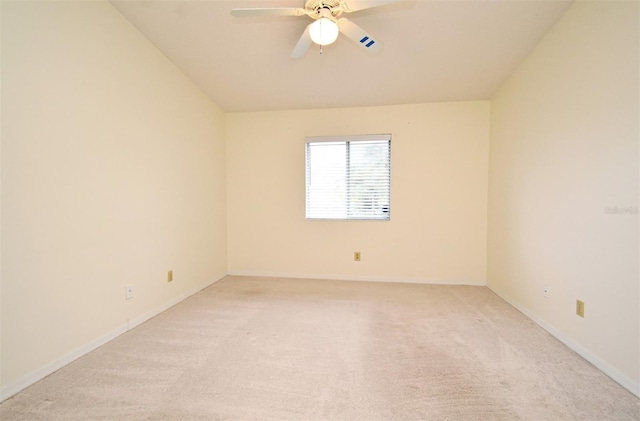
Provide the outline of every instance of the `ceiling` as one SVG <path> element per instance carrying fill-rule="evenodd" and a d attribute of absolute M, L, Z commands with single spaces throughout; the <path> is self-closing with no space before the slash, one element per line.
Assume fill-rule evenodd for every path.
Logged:
<path fill-rule="evenodd" d="M 408 0 L 343 15 L 372 33 L 384 43 L 384 51 L 373 56 L 342 34 L 334 44 L 325 47 L 322 56 L 315 44 L 303 59 L 292 59 L 288 56 L 311 19 L 307 17 L 232 17 L 230 11 L 235 8 L 254 7 L 304 7 L 304 0 L 217 0 L 201 1 L 111 0 L 114 6 L 214 101 L 226 112 L 328 108 L 489 99 L 567 9 L 572 1 L 480 0 Z"/>

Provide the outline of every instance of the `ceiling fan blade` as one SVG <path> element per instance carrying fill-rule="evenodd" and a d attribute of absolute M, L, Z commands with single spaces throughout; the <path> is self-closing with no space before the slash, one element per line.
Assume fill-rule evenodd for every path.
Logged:
<path fill-rule="evenodd" d="M 313 43 L 309 32 L 311 24 L 306 27 L 306 28 L 302 35 L 299 39 L 290 56 L 292 58 L 296 59 L 304 57 L 309 49 Z"/>
<path fill-rule="evenodd" d="M 383 50 L 383 43 L 362 28 L 346 18 L 342 18 L 337 21 L 340 32 L 355 42 L 370 53 L 376 54 Z"/>
<path fill-rule="evenodd" d="M 400 0 L 343 0 L 341 4 L 342 11 L 349 13 L 371 8 L 382 6 L 398 2 Z"/>
<path fill-rule="evenodd" d="M 306 13 L 304 9 L 300 8 L 243 8 L 239 9 L 233 9 L 230 14 L 236 17 L 246 17 L 269 16 L 300 16 Z"/>

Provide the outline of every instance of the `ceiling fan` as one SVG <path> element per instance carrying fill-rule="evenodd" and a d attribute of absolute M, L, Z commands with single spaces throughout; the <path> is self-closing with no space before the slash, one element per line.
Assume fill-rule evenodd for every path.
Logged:
<path fill-rule="evenodd" d="M 236 17 L 275 16 L 301 16 L 305 15 L 314 20 L 308 25 L 292 51 L 291 58 L 303 58 L 313 43 L 319 44 L 321 47 L 333 43 L 337 38 L 339 33 L 343 33 L 347 37 L 355 42 L 370 53 L 375 54 L 382 50 L 382 42 L 365 30 L 348 19 L 340 16 L 344 13 L 351 13 L 396 2 L 400 0 L 307 0 L 303 8 L 241 8 L 232 10 L 231 14 Z"/>

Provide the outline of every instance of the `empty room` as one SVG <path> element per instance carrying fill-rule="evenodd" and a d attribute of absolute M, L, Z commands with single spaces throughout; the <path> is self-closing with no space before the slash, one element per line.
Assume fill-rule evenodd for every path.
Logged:
<path fill-rule="evenodd" d="M 640 1 L 570 0 L 207 0 L 0 1 L 0 211 L 0 420 L 640 420 L 640 51 Z"/>

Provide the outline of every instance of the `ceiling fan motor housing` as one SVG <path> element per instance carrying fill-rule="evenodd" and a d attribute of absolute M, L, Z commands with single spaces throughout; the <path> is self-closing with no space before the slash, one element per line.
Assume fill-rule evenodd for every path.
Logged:
<path fill-rule="evenodd" d="M 309 15 L 316 19 L 322 17 L 332 18 L 336 18 L 341 15 L 343 11 L 341 5 L 341 0 L 308 0 L 304 8 L 309 12 Z"/>

